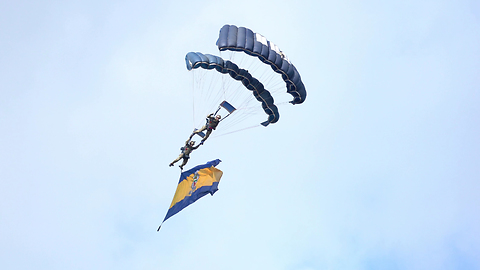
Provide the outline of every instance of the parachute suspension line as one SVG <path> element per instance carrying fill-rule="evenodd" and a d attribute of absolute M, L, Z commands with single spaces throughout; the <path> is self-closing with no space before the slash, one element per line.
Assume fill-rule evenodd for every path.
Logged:
<path fill-rule="evenodd" d="M 221 76 L 222 80 L 221 79 L 222 84 L 221 88 L 222 86 L 223 100 L 227 99 L 226 98 L 226 88 L 227 90 L 226 82 L 226 78 L 227 80 L 226 76 Z"/>
<path fill-rule="evenodd" d="M 238 66 L 246 69 L 260 81 L 264 84 L 265 88 L 273 94 L 277 94 L 284 95 L 285 83 L 281 78 L 277 72 L 272 72 L 272 68 L 268 65 L 259 61 L 258 57 L 253 57 L 244 53 L 236 51 L 231 51 L 228 50 L 224 51 L 220 51 L 220 55 L 225 56 L 223 57 L 229 59 L 233 62 L 237 63 Z"/>
<path fill-rule="evenodd" d="M 195 70 L 194 73 L 196 75 L 195 79 L 197 83 L 197 87 L 201 90 L 198 97 L 197 105 L 201 108 L 197 110 L 196 115 L 201 118 L 205 117 L 208 112 L 207 112 L 211 106 L 211 93 L 210 89 L 212 89 L 211 83 L 213 83 L 208 75 L 208 74 L 202 71 Z M 197 125 L 200 123 L 194 123 Z M 200 122 L 204 122 L 199 120 L 198 120 Z"/>
<path fill-rule="evenodd" d="M 222 93 L 221 91 L 213 91 L 218 88 L 222 86 L 220 80 L 214 80 L 211 73 L 203 70 L 191 70 L 193 77 L 193 82 L 194 96 L 196 96 L 194 99 L 194 128 L 198 127 L 199 124 L 203 125 L 203 121 L 199 120 L 205 118 L 209 114 L 213 112 L 221 101 Z M 195 121 L 199 121 L 198 123 Z"/>
<path fill-rule="evenodd" d="M 214 116 L 216 116 L 218 112 L 221 108 L 221 106 L 218 106 L 218 109 L 215 111 Z"/>
<path fill-rule="evenodd" d="M 235 133 L 249 129 L 256 128 L 256 127 L 260 127 L 263 125 L 258 124 L 253 126 L 248 127 L 233 131 L 225 133 L 219 135 L 215 135 L 211 137 L 213 138 L 220 137 L 234 133 Z"/>
<path fill-rule="evenodd" d="M 276 103 L 277 107 L 279 106 L 282 106 L 288 104 L 289 104 L 291 103 L 287 101 L 285 102 L 281 102 L 277 104 Z"/>
<path fill-rule="evenodd" d="M 245 109 L 237 109 L 234 113 L 234 114 L 233 118 L 229 118 L 227 121 L 226 118 L 230 115 L 228 115 L 224 118 L 221 120 L 226 120 L 222 125 L 222 130 L 228 131 L 235 127 L 238 124 L 249 118 L 253 115 L 257 115 L 262 114 L 259 110 Z"/>
<path fill-rule="evenodd" d="M 228 98 L 224 99 L 235 105 L 235 107 L 248 107 L 249 104 L 257 102 L 251 92 L 242 88 L 240 84 L 237 83 L 235 89 L 229 89 L 232 90 L 228 92 Z M 243 121 L 251 115 L 253 114 L 248 110 L 238 110 L 234 112 L 235 116 L 227 121 L 222 125 L 224 130 L 228 129 L 237 124 Z M 231 114 L 229 114 L 221 120 L 225 120 Z M 252 107 L 257 109 L 260 107 L 256 106 L 256 107 L 252 106 Z M 233 81 L 227 81 L 231 83 Z"/>
<path fill-rule="evenodd" d="M 194 73 L 193 71 L 191 76 L 192 84 L 192 116 L 193 120 L 192 125 L 193 123 L 193 128 L 195 128 L 195 82 Z M 162 225 L 160 225 L 159 230 L 161 226 Z"/>
<path fill-rule="evenodd" d="M 199 69 L 191 70 L 194 75 L 194 90 L 195 94 L 194 105 L 195 112 L 194 119 L 197 128 L 200 123 L 204 125 L 203 119 L 209 114 L 222 115 L 221 132 L 215 132 L 220 135 L 224 132 L 228 133 L 238 132 L 240 127 L 241 128 L 255 124 L 260 127 L 260 121 L 253 122 L 248 119 L 260 118 L 265 112 L 261 105 L 259 104 L 255 93 L 256 89 L 245 89 L 245 85 L 242 80 L 232 80 L 233 76 L 228 72 L 221 75 L 207 70 Z M 219 105 L 222 101 L 226 101 L 238 109 L 231 115 L 223 111 Z M 246 57 L 242 54 L 234 53 L 227 51 L 226 53 L 231 55 L 233 59 L 238 59 L 242 63 L 248 63 L 252 57 Z M 256 66 L 267 66 L 261 63 Z M 279 75 L 272 72 L 270 72 L 277 76 Z M 240 67 L 245 67 L 241 63 Z M 271 74 L 264 71 L 267 75 Z M 222 55 L 226 52 L 220 52 Z M 252 59 L 258 61 L 258 59 L 254 58 Z M 265 82 L 261 78 L 260 81 Z"/>

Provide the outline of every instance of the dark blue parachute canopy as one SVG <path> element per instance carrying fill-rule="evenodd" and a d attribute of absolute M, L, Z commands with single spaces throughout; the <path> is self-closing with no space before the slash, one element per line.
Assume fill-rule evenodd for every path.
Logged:
<path fill-rule="evenodd" d="M 228 50 L 235 51 L 242 51 L 249 55 L 256 56 L 263 62 L 271 66 L 274 71 L 281 74 L 284 81 L 285 81 L 288 93 L 292 95 L 295 98 L 290 102 L 293 104 L 298 104 L 303 103 L 306 97 L 306 89 L 296 68 L 276 45 L 269 41 L 261 35 L 245 27 L 238 27 L 234 25 L 225 25 L 220 29 L 219 37 L 217 41 L 217 45 L 220 51 Z"/>
<path fill-rule="evenodd" d="M 210 70 L 216 69 L 215 70 L 223 74 L 228 74 L 236 80 L 241 81 L 244 86 L 249 90 L 251 90 L 256 99 L 261 102 L 263 109 L 268 116 L 268 120 L 261 124 L 265 126 L 271 123 L 276 123 L 279 119 L 279 115 L 277 107 L 274 104 L 274 100 L 269 91 L 264 88 L 264 85 L 251 75 L 247 70 L 239 68 L 236 64 L 228 60 L 225 60 L 218 56 L 196 52 L 190 52 L 185 56 L 186 66 L 188 70 L 199 68 Z"/>

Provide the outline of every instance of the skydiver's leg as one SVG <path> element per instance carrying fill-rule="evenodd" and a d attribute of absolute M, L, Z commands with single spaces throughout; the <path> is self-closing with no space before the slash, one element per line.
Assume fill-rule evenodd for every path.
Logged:
<path fill-rule="evenodd" d="M 197 134 L 201 132 L 202 132 L 207 129 L 207 127 L 205 124 L 203 127 L 198 130 L 194 131 L 193 134 Z"/>
<path fill-rule="evenodd" d="M 184 156 L 182 164 L 179 166 L 183 171 L 183 167 L 187 164 L 189 158 L 185 158 Z"/>
<path fill-rule="evenodd" d="M 172 162 L 171 162 L 169 166 L 170 166 L 170 167 L 174 165 L 174 163 L 178 162 L 183 156 L 183 154 L 180 154 L 179 157 Z"/>
<path fill-rule="evenodd" d="M 212 129 L 208 129 L 205 136 L 201 141 L 202 144 L 204 141 L 206 141 L 206 140 L 210 135 L 212 133 Z"/>

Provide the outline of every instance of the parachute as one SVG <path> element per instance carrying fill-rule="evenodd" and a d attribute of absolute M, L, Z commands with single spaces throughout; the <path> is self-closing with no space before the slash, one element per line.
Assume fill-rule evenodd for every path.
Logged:
<path fill-rule="evenodd" d="M 261 102 L 263 109 L 268 116 L 267 121 L 261 123 L 264 127 L 271 123 L 276 123 L 279 118 L 278 108 L 273 104 L 274 100 L 270 93 L 264 87 L 264 85 L 251 75 L 247 70 L 239 68 L 236 64 L 230 61 L 222 59 L 221 57 L 209 54 L 204 54 L 197 52 L 189 52 L 185 58 L 187 68 L 189 71 L 193 69 L 200 68 L 211 70 L 215 70 L 223 74 L 229 74 L 234 79 L 241 82 L 248 90 L 252 91 L 254 97 Z"/>
<path fill-rule="evenodd" d="M 225 108 L 228 119 L 222 118 L 221 128 L 216 130 L 214 137 L 220 136 L 263 125 L 267 126 L 279 121 L 279 108 L 285 104 L 302 104 L 306 98 L 306 89 L 296 68 L 282 51 L 274 44 L 261 35 L 249 29 L 232 25 L 226 25 L 221 28 L 216 44 L 220 52 L 220 56 L 198 52 L 190 52 L 186 54 L 185 59 L 187 69 L 192 75 L 192 97 L 193 125 L 194 131 L 202 129 L 205 124 L 204 118 L 208 115 L 224 115 Z M 198 132 L 196 134 L 202 137 L 202 133 Z M 221 76 L 226 73 L 230 76 Z M 268 119 L 264 119 L 266 113 Z"/>
<path fill-rule="evenodd" d="M 186 54 L 185 59 L 187 70 L 191 72 L 193 80 L 193 125 L 199 124 L 195 121 L 195 115 L 199 115 L 203 118 L 207 116 L 207 123 L 202 125 L 200 129 L 194 128 L 187 143 L 196 135 L 202 137 L 201 143 L 197 147 L 201 146 L 221 121 L 221 130 L 225 131 L 232 126 L 257 115 L 264 117 L 264 112 L 268 115 L 267 120 L 259 123 L 265 127 L 280 120 L 277 105 L 286 103 L 299 104 L 304 103 L 306 96 L 305 87 L 296 68 L 279 48 L 260 34 L 255 33 L 249 29 L 232 25 L 224 25 L 220 31 L 217 45 L 220 52 L 225 51 L 235 52 L 240 51 L 245 52 L 246 58 L 251 59 L 264 70 L 268 77 L 258 77 L 255 72 L 260 72 L 256 68 L 247 70 L 243 64 L 234 63 L 232 59 L 226 60 L 219 56 L 197 52 L 190 52 Z M 215 168 L 221 161 L 216 159 L 181 173 L 177 189 L 169 209 L 162 223 L 186 207 L 207 194 L 213 195 L 218 189 L 219 182 L 223 174 L 221 170 Z M 286 98 L 291 98 L 288 94 L 293 95 L 293 100 L 275 103 L 272 93 L 276 96 L 280 90 Z M 222 118 L 217 113 L 222 109 L 226 110 L 228 114 Z M 229 133 L 260 126 L 257 121 L 255 126 L 247 127 Z M 223 75 L 227 73 L 230 77 Z M 281 74 L 280 78 L 276 73 Z M 285 95 L 285 85 L 287 90 Z M 202 132 L 206 130 L 206 135 Z M 179 167 L 183 169 L 183 164 Z M 157 231 L 161 229 L 161 224 Z M 227 121 L 223 122 L 227 117 Z"/>
<path fill-rule="evenodd" d="M 220 51 L 224 51 L 228 50 L 233 51 L 242 51 L 251 56 L 255 56 L 264 63 L 269 65 L 275 72 L 281 74 L 282 78 L 286 84 L 287 92 L 293 96 L 292 104 L 300 104 L 304 102 L 306 97 L 306 90 L 299 73 L 293 64 L 288 59 L 284 53 L 273 43 L 269 41 L 263 36 L 245 27 L 238 27 L 234 25 L 224 25 L 219 32 L 219 37 L 217 41 L 217 46 Z"/>

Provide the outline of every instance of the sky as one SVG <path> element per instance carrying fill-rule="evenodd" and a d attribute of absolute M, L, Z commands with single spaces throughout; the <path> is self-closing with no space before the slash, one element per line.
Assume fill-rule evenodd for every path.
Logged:
<path fill-rule="evenodd" d="M 480 99 L 480 2 L 472 0 L 368 1 L 197 1 L 19 1 L 0 1 L 0 233 L 0 269 L 200 269 L 273 269 L 296 270 L 337 269 L 480 269 Z M 219 54 L 215 44 L 220 28 L 226 24 L 245 26 L 265 36 L 285 52 L 300 73 L 308 95 L 303 105 L 279 106 L 281 118 L 276 124 L 213 137 L 191 155 L 187 168 L 219 158 L 223 176 L 215 196 L 206 196 L 166 221 L 159 232 L 155 231 L 169 208 L 180 174 L 178 167 L 168 167 L 192 131 L 192 83 L 183 58 L 190 51 Z"/>

